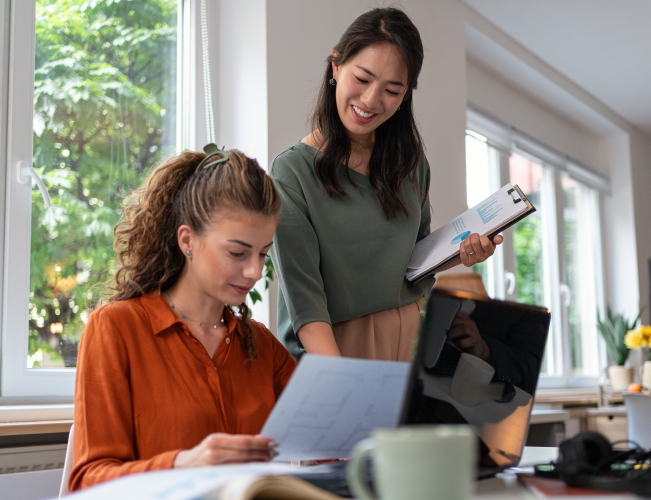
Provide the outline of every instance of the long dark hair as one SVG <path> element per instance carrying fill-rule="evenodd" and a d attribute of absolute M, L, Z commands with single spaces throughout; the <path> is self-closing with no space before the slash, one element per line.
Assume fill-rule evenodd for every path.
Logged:
<path fill-rule="evenodd" d="M 109 288 L 114 292 L 108 301 L 118 301 L 140 296 L 156 290 L 161 293 L 170 288 L 177 280 L 186 264 L 186 259 L 178 245 L 177 230 L 180 225 L 187 224 L 198 235 L 202 235 L 217 215 L 229 210 L 240 209 L 267 216 L 277 216 L 280 210 L 280 199 L 271 179 L 259 165 L 257 161 L 236 150 L 230 150 L 228 160 L 194 172 L 205 157 L 206 153 L 185 151 L 168 159 L 152 171 L 140 187 L 126 198 L 123 218 L 114 229 L 115 239 L 114 246 L 118 263 L 118 269 Z M 257 357 L 248 308 L 245 302 L 238 306 L 243 326 L 245 345 L 250 361 Z"/>
<path fill-rule="evenodd" d="M 370 182 L 378 197 L 386 219 L 394 218 L 399 210 L 409 215 L 400 197 L 400 187 L 405 179 L 412 178 L 423 151 L 422 140 L 413 115 L 413 91 L 417 86 L 417 81 L 423 62 L 423 47 L 418 30 L 404 12 L 395 8 L 376 8 L 358 17 L 347 29 L 333 50 L 335 54 L 327 57 L 327 66 L 312 117 L 312 126 L 321 133 L 321 147 L 315 162 L 316 175 L 331 197 L 345 196 L 345 192 L 337 179 L 336 171 L 339 163 L 347 164 L 351 154 L 350 139 L 338 113 L 336 102 L 336 87 L 328 82 L 333 77 L 332 62 L 341 65 L 365 48 L 378 43 L 390 43 L 396 46 L 404 59 L 408 72 L 407 90 L 399 110 L 375 130 L 375 141 L 370 160 Z"/>

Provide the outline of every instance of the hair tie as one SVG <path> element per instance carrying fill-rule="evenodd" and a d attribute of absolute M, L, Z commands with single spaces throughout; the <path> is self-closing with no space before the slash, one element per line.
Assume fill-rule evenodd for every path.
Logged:
<path fill-rule="evenodd" d="M 225 147 L 224 145 L 221 150 L 214 143 L 208 143 L 203 149 L 206 154 L 206 156 L 200 163 L 195 170 L 195 174 L 204 168 L 208 168 L 214 165 L 228 161 L 229 157 L 228 152 L 224 151 Z M 218 155 L 220 156 L 218 158 L 210 159 Z"/>

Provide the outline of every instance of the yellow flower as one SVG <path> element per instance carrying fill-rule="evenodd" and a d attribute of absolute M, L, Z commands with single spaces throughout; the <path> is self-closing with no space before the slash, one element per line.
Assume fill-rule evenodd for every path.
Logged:
<path fill-rule="evenodd" d="M 651 334 L 651 328 L 649 327 L 642 326 L 632 330 L 628 331 L 624 339 L 625 345 L 630 349 L 637 349 L 649 346 L 649 338 L 648 334 Z"/>
<path fill-rule="evenodd" d="M 641 328 L 642 334 L 646 341 L 648 345 L 651 345 L 651 325 L 643 325 L 639 327 Z"/>

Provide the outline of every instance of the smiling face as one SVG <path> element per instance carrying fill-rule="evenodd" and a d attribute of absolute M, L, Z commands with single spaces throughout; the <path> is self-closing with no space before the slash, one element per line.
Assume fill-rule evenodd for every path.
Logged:
<path fill-rule="evenodd" d="M 351 139 L 363 142 L 369 139 L 377 128 L 395 113 L 402 102 L 407 90 L 408 70 L 403 58 L 396 46 L 389 43 L 382 43 L 366 47 L 343 64 L 332 63 L 333 77 L 336 81 L 336 100 L 339 116 Z"/>
<path fill-rule="evenodd" d="M 258 214 L 241 210 L 228 210 L 228 216 L 218 216 L 206 229 L 202 235 L 197 235 L 186 225 L 181 226 L 178 231 L 179 246 L 185 255 L 188 249 L 192 255 L 186 260 L 185 278 L 191 280 L 194 289 L 207 300 L 235 306 L 242 304 L 250 290 L 262 276 L 265 258 L 271 246 L 274 232 L 278 223 L 277 217 Z"/>

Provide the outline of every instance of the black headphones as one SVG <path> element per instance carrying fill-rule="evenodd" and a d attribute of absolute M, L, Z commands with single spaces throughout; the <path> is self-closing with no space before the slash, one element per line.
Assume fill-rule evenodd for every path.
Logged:
<path fill-rule="evenodd" d="M 581 432 L 574 437 L 563 441 L 559 447 L 559 459 L 548 466 L 536 466 L 535 471 L 536 476 L 561 478 L 570 486 L 616 491 L 628 491 L 644 497 L 651 497 L 651 451 L 642 449 L 634 443 L 634 448 L 623 450 L 614 449 L 612 444 L 601 434 L 594 432 Z"/>

